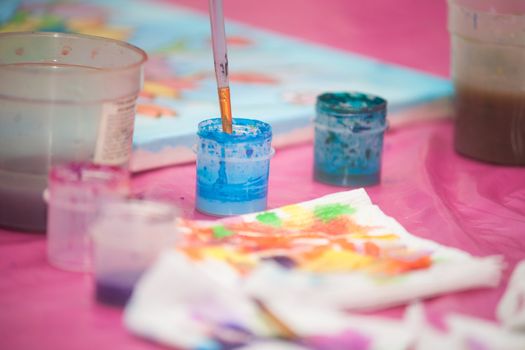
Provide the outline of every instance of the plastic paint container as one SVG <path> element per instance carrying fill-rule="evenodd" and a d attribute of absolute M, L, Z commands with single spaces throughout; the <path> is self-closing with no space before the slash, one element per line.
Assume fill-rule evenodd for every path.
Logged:
<path fill-rule="evenodd" d="M 129 175 L 127 171 L 121 168 L 89 164 L 72 163 L 53 167 L 49 176 L 49 186 L 47 194 L 48 207 L 47 236 L 47 253 L 50 264 L 61 269 L 73 271 L 89 271 L 91 267 L 91 243 L 88 231 L 95 218 L 99 206 L 103 201 L 127 195 L 129 191 Z"/>
<path fill-rule="evenodd" d="M 142 67 L 147 55 L 140 49 L 120 41 L 98 37 L 60 33 L 1 33 L 0 41 L 0 226 L 33 231 L 44 231 L 46 226 L 46 207 L 41 195 L 46 186 L 47 175 L 51 166 L 71 161 L 86 162 L 127 167 L 130 156 L 135 113 L 135 102 L 142 85 Z"/>
<path fill-rule="evenodd" d="M 455 113 L 454 145 L 457 152 L 468 157 L 487 162 L 509 165 L 525 165 L 525 0 L 448 0 L 448 25 L 451 41 L 451 71 L 455 89 L 454 109 Z"/>
<path fill-rule="evenodd" d="M 338 92 L 321 94 L 317 99 L 315 125 L 314 152 L 314 180 L 332 185 L 357 187 L 374 185 L 380 183 L 382 149 L 384 132 L 387 126 L 386 119 L 386 101 L 379 97 L 356 92 Z"/>
<path fill-rule="evenodd" d="M 233 131 L 231 135 L 222 132 L 221 119 L 217 118 L 203 121 L 198 125 L 197 165 L 196 206 L 199 211 L 207 214 L 220 216 L 235 215 L 265 210 L 267 203 L 268 181 L 270 160 L 273 155 L 273 150 L 271 146 L 272 130 L 270 125 L 262 121 L 238 118 L 233 118 Z"/>
<path fill-rule="evenodd" d="M 99 215 L 91 229 L 91 236 L 94 242 L 93 257 L 94 262 L 95 294 L 96 300 L 102 303 L 120 306 L 124 305 L 131 296 L 134 286 L 142 274 L 152 263 L 161 251 L 170 247 L 177 240 L 176 219 L 178 212 L 173 206 L 165 203 L 135 200 L 131 199 L 111 202 L 106 202 L 102 207 Z"/>

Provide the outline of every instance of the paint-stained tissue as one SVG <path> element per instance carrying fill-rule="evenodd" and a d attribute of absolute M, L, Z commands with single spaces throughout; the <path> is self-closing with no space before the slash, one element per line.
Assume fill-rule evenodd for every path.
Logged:
<path fill-rule="evenodd" d="M 328 195 L 311 201 L 288 205 L 277 209 L 209 222 L 181 220 L 178 227 L 186 234 L 183 242 L 165 253 L 139 283 L 126 310 L 126 325 L 132 332 L 164 343 L 182 347 L 208 349 L 227 349 L 224 343 L 228 341 L 243 345 L 265 340 L 277 334 L 283 335 L 283 328 L 261 316 L 261 303 L 288 325 L 297 342 L 306 347 L 316 349 L 312 342 L 323 342 L 327 337 L 345 348 L 360 349 L 377 348 L 377 329 L 349 330 L 347 316 L 341 310 L 378 309 L 455 291 L 498 285 L 503 261 L 498 257 L 474 257 L 465 252 L 419 238 L 409 233 L 394 219 L 384 214 L 370 199 L 363 189 Z M 406 330 L 388 326 L 384 333 L 397 340 L 389 349 L 406 348 Z M 185 331 L 167 332 L 178 325 Z M 225 333 L 232 337 L 225 340 Z"/>

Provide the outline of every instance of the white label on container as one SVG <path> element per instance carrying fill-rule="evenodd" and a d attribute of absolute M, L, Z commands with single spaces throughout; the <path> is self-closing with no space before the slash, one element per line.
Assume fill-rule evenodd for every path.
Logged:
<path fill-rule="evenodd" d="M 127 163 L 130 157 L 134 125 L 135 105 L 136 97 L 128 97 L 116 101 L 104 103 L 102 109 L 102 115 L 99 127 L 98 136 L 95 151 L 94 162 L 100 164 L 115 165 L 119 165 Z"/>

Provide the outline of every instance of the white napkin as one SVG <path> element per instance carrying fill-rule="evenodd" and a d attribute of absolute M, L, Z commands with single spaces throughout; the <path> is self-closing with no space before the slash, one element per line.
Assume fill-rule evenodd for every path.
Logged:
<path fill-rule="evenodd" d="M 500 322 L 508 329 L 525 332 L 525 260 L 517 264 L 510 279 L 505 293 L 499 303 L 497 309 L 497 315 Z"/>

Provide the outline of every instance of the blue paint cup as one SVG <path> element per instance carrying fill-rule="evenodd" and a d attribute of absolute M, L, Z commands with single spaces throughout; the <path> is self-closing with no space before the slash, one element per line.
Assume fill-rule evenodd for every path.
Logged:
<path fill-rule="evenodd" d="M 222 132 L 221 118 L 204 120 L 198 125 L 197 166 L 196 209 L 204 213 L 219 216 L 236 215 L 265 210 L 267 203 L 268 180 L 270 160 L 273 154 L 273 150 L 271 146 L 272 130 L 270 125 L 262 121 L 238 118 L 233 118 L 233 131 L 231 135 Z"/>
<path fill-rule="evenodd" d="M 314 179 L 320 182 L 340 186 L 358 187 L 374 185 L 380 183 L 382 149 L 384 132 L 387 126 L 386 119 L 386 100 L 379 97 L 357 92 L 337 92 L 318 95 L 316 107 L 314 151 Z"/>

